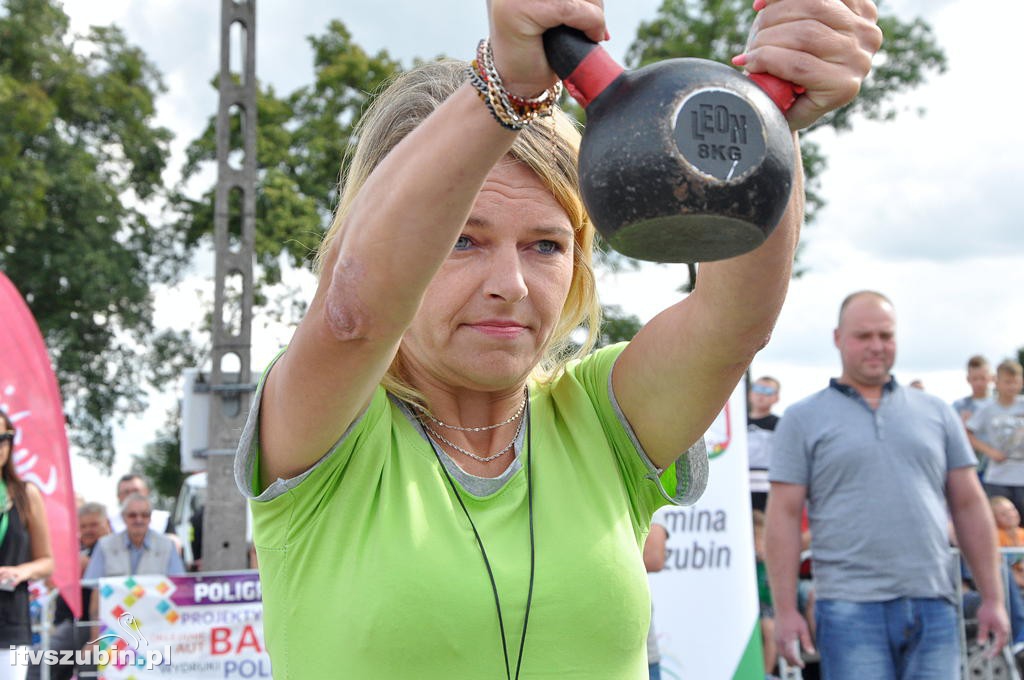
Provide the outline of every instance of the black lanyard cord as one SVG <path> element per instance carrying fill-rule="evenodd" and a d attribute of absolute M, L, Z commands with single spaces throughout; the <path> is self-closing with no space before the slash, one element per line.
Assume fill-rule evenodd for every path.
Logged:
<path fill-rule="evenodd" d="M 515 680 L 519 678 L 531 606 L 535 572 L 535 540 L 533 506 L 532 464 L 532 432 L 529 405 L 524 415 L 527 419 L 526 425 L 527 437 L 526 469 L 527 481 L 530 549 L 530 571 L 528 592 L 515 675 Z M 498 591 L 492 569 L 480 535 L 450 473 L 440 458 L 440 452 L 434 442 L 428 437 L 429 441 L 454 495 L 467 518 L 482 556 L 494 597 L 498 619 L 507 680 L 513 680 L 510 668 L 505 630 Z"/>
<path fill-rule="evenodd" d="M 527 411 L 527 454 L 526 467 L 528 494 L 529 533 L 530 543 L 530 569 L 529 584 L 518 658 L 515 677 L 518 680 L 522 661 L 527 629 L 531 607 L 535 572 L 535 539 L 533 505 L 532 463 L 532 430 L 531 425 L 532 421 L 529 417 L 529 411 Z"/>

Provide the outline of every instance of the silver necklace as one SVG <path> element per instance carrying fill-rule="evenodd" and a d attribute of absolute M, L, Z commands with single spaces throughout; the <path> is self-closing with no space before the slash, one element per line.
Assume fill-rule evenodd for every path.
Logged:
<path fill-rule="evenodd" d="M 513 447 L 521 432 L 525 418 L 518 423 L 515 434 L 510 442 L 500 450 L 489 456 L 481 456 L 457 445 L 433 429 L 424 422 L 423 427 L 434 440 L 440 444 L 442 443 L 455 450 L 477 461 L 484 463 L 490 462 L 496 459 Z"/>
<path fill-rule="evenodd" d="M 414 402 L 410 402 L 411 405 L 420 411 L 437 426 L 447 429 L 464 432 L 476 432 L 489 431 L 511 423 L 521 416 L 527 403 L 528 393 L 524 393 L 523 400 L 515 413 L 504 421 L 496 424 L 486 426 L 474 427 L 465 427 L 447 424 L 441 421 L 431 414 L 426 408 L 419 404 Z M 444 440 L 446 443 L 450 443 Z"/>
<path fill-rule="evenodd" d="M 526 428 L 526 469 L 529 522 L 530 563 L 529 586 L 525 606 L 524 619 L 520 639 L 519 652 L 515 669 L 515 680 L 519 678 L 527 634 L 527 629 L 532 603 L 532 596 L 534 588 L 536 564 L 536 551 L 533 501 L 534 493 L 532 479 L 532 429 L 528 414 L 523 420 L 527 421 Z M 439 446 L 431 445 L 432 449 L 451 490 L 472 529 L 477 544 L 480 550 L 494 597 L 503 651 L 507 679 L 512 680 L 507 641 L 499 594 L 490 562 L 480 535 L 447 467 L 441 460 L 441 452 Z"/>

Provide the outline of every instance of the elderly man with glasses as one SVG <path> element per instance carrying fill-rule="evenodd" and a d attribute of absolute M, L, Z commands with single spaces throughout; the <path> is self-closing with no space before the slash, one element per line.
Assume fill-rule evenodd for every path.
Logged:
<path fill-rule="evenodd" d="M 125 529 L 121 532 L 102 537 L 96 544 L 82 578 L 86 582 L 107 577 L 137 576 L 149 573 L 166 576 L 179 576 L 186 571 L 174 542 L 164 534 L 159 534 L 150 527 L 150 521 L 153 517 L 153 506 L 148 499 L 140 494 L 131 494 L 121 505 L 121 516 L 125 522 Z M 99 602 L 94 589 L 90 607 L 91 619 L 95 620 Z M 92 629 L 94 638 L 97 629 Z"/>
<path fill-rule="evenodd" d="M 152 507 L 148 498 L 140 494 L 131 494 L 122 503 L 121 515 L 125 523 L 125 530 L 102 538 L 98 542 L 83 576 L 86 580 L 112 576 L 147 574 L 180 575 L 185 573 L 183 563 L 174 543 L 169 537 L 150 529 Z"/>
<path fill-rule="evenodd" d="M 132 492 L 121 504 L 121 514 L 126 528 L 122 531 L 102 537 L 96 544 L 89 563 L 83 575 L 83 581 L 92 581 L 103 577 L 137 575 L 181 575 L 185 573 L 184 565 L 175 544 L 168 536 L 149 529 L 153 512 L 151 503 L 147 496 Z M 90 619 L 97 620 L 99 603 L 98 591 L 93 589 L 90 606 Z M 93 640 L 98 636 L 99 626 L 93 626 L 92 633 Z"/>

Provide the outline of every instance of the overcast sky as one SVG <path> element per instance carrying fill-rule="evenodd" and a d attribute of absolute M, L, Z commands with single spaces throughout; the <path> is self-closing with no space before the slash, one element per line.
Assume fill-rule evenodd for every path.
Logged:
<path fill-rule="evenodd" d="M 894 374 L 905 382 L 920 377 L 927 389 L 950 401 L 966 392 L 962 369 L 969 355 L 982 352 L 995 363 L 1024 346 L 1024 232 L 1019 205 L 1024 188 L 1024 127 L 1019 124 L 1019 27 L 1024 24 L 1024 5 L 1017 0 L 887 0 L 882 8 L 906 18 L 921 16 L 929 22 L 949 58 L 949 71 L 900 100 L 908 111 L 888 124 L 858 121 L 854 131 L 838 136 L 816 132 L 830 163 L 822 185 L 828 205 L 805 233 L 801 264 L 810 271 L 793 284 L 772 341 L 753 361 L 754 374 L 770 373 L 782 381 L 782 408 L 822 386 L 839 368 L 831 337 L 838 305 L 845 294 L 865 287 L 881 291 L 892 297 L 898 312 L 899 354 Z M 322 33 L 330 19 L 342 19 L 358 44 L 371 53 L 383 48 L 407 65 L 415 56 L 469 56 L 486 29 L 483 4 L 464 0 L 348 2 L 317 0 L 259 0 L 257 7 L 257 74 L 283 94 L 312 81 L 311 55 L 305 36 Z M 216 93 L 209 84 L 218 67 L 219 4 L 210 0 L 66 0 L 64 5 L 77 32 L 92 24 L 119 24 L 132 43 L 142 47 L 163 73 L 169 90 L 159 101 L 159 122 L 176 131 L 175 160 L 167 181 L 173 181 L 184 146 L 198 135 L 216 109 Z M 686 271 L 676 266 L 649 266 L 639 273 L 604 277 L 601 298 L 646 319 L 675 300 Z M 620 61 L 640 21 L 654 17 L 661 0 L 606 0 L 612 41 L 606 47 Z M 114 472 L 123 472 L 162 420 L 168 403 L 157 400 L 150 416 L 132 421 L 118 434 L 119 459 Z M 286 335 L 267 333 L 253 351 L 254 368 L 260 369 Z M 166 308 L 158 319 L 167 322 L 182 309 L 172 301 L 196 285 L 193 281 L 160 297 Z"/>

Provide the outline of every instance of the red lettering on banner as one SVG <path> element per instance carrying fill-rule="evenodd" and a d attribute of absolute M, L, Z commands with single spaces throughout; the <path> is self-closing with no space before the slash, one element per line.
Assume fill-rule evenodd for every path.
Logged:
<path fill-rule="evenodd" d="M 264 651 L 257 633 L 252 625 L 245 625 L 236 641 L 232 639 L 232 629 L 227 627 L 213 627 L 210 632 L 210 649 L 212 655 L 222 655 L 232 653 L 238 654 L 249 648 L 258 654 Z"/>
<path fill-rule="evenodd" d="M 262 653 L 262 649 L 259 642 L 258 636 L 251 625 L 246 625 L 243 630 L 239 640 L 236 652 L 239 653 L 246 647 L 250 647 L 257 653 Z"/>
<path fill-rule="evenodd" d="M 231 629 L 226 627 L 213 627 L 210 632 L 210 646 L 211 654 L 216 655 L 227 654 L 231 652 L 232 648 L 232 644 L 230 639 L 231 633 Z"/>

